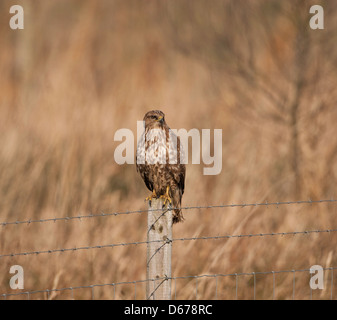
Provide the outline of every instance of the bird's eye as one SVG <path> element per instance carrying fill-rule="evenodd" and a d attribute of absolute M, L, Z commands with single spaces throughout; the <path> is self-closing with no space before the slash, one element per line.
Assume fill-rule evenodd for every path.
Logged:
<path fill-rule="evenodd" d="M 151 119 L 157 119 L 157 116 L 153 116 L 155 115 L 151 116 Z"/>

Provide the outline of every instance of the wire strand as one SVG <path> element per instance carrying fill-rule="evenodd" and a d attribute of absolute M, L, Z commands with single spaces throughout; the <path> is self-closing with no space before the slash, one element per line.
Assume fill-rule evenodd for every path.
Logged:
<path fill-rule="evenodd" d="M 84 219 L 100 217 L 108 217 L 122 215 L 137 214 L 141 214 L 146 212 L 158 210 L 159 209 L 146 209 L 142 210 L 137 210 L 117 212 L 105 212 L 101 211 L 100 213 L 94 214 L 81 215 L 73 216 L 59 217 L 39 219 L 33 219 L 2 222 L 1 221 L 0 226 L 4 227 L 10 225 L 16 225 L 38 223 L 51 222 L 81 220 Z M 337 201 L 336 199 L 324 200 L 310 200 L 294 201 L 278 202 L 252 203 L 230 204 L 215 205 L 199 206 L 186 206 L 179 208 L 183 210 L 202 209 L 230 208 L 234 208 L 239 207 L 239 208 L 252 207 L 265 206 L 263 207 L 273 206 L 277 206 L 303 204 L 308 204 L 331 203 L 336 203 Z M 177 208 L 171 208 L 172 211 Z"/>
<path fill-rule="evenodd" d="M 13 293 L 4 293 L 0 294 L 0 297 L 3 297 L 4 299 L 9 296 L 26 295 L 31 295 L 39 293 L 43 293 L 60 292 L 70 290 L 73 292 L 73 290 L 84 289 L 92 289 L 97 287 L 101 287 L 110 286 L 114 287 L 121 285 L 134 285 L 142 283 L 157 281 L 161 281 L 161 282 L 169 280 L 180 280 L 189 279 L 193 280 L 203 278 L 208 278 L 227 277 L 232 276 L 236 277 L 243 276 L 268 275 L 272 274 L 274 278 L 275 274 L 288 273 L 294 274 L 300 272 L 310 272 L 311 268 L 307 269 L 300 269 L 269 271 L 245 272 L 237 273 L 233 273 L 221 274 L 223 273 L 213 274 L 190 275 L 171 277 L 167 277 L 167 276 L 154 279 L 150 279 L 130 281 L 117 282 L 111 283 L 97 284 L 69 287 L 59 288 L 28 291 Z M 326 267 L 321 269 L 324 271 L 334 271 L 337 267 Z M 158 286 L 154 289 L 157 290 Z"/>
<path fill-rule="evenodd" d="M 77 251 L 95 249 L 109 248 L 125 246 L 134 245 L 140 245 L 152 243 L 162 243 L 162 245 L 157 251 L 163 246 L 170 242 L 186 241 L 209 240 L 219 240 L 235 238 L 238 239 L 242 238 L 265 237 L 279 236 L 300 235 L 308 235 L 316 233 L 330 233 L 337 232 L 337 229 L 327 229 L 323 230 L 308 230 L 300 231 L 280 232 L 262 233 L 248 234 L 226 235 L 212 236 L 190 237 L 177 238 L 171 239 L 159 240 L 143 241 L 139 241 L 124 243 L 117 243 L 101 245 L 87 246 L 76 247 L 44 250 L 4 254 L 0 255 L 0 258 L 9 257 L 23 256 L 44 254 L 49 253 L 49 254 L 56 253 L 72 252 Z"/>

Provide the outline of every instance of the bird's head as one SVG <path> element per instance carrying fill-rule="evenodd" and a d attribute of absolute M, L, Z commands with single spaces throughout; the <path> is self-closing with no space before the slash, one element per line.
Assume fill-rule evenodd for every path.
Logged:
<path fill-rule="evenodd" d="M 163 128 L 163 126 L 165 123 L 165 115 L 162 111 L 158 110 L 153 110 L 146 113 L 143 120 L 145 124 L 145 128 L 150 129 L 156 129 Z"/>

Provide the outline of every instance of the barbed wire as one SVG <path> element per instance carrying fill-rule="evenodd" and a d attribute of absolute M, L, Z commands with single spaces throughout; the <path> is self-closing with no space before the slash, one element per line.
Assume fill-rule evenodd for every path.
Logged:
<path fill-rule="evenodd" d="M 100 213 L 83 215 L 60 217 L 49 218 L 39 219 L 34 219 L 0 222 L 0 226 L 4 227 L 10 225 L 15 225 L 28 224 L 49 222 L 68 221 L 76 220 L 80 221 L 84 219 L 100 217 L 108 217 L 122 215 L 136 214 L 140 214 L 151 211 L 156 211 L 159 209 L 144 209 L 140 210 L 136 210 L 117 212 L 107 212 L 101 211 Z M 277 206 L 275 207 L 286 205 L 307 204 L 332 203 L 337 203 L 337 199 L 313 200 L 307 200 L 295 201 L 273 202 L 250 203 L 232 204 L 213 205 L 199 206 L 185 206 L 181 207 L 182 210 L 203 209 L 230 208 L 237 208 L 235 207 L 243 208 L 247 207 L 272 206 Z M 177 208 L 170 208 L 173 210 Z"/>
<path fill-rule="evenodd" d="M 181 241 L 218 240 L 260 237 L 286 236 L 305 235 L 325 233 L 332 233 L 337 232 L 337 229 L 321 229 L 319 230 L 309 230 L 299 231 L 277 232 L 258 233 L 242 234 L 229 234 L 213 236 L 186 237 L 160 240 L 125 242 L 100 245 L 87 246 L 42 250 L 3 254 L 0 254 L 0 258 L 46 254 L 60 253 L 94 249 L 109 248 L 134 245 L 140 245 L 158 242 L 163 246 L 169 243 Z M 156 291 L 162 284 L 165 280 L 172 280 L 194 278 L 196 279 L 196 298 L 198 294 L 198 284 L 197 279 L 204 277 L 217 277 L 250 275 L 254 275 L 254 299 L 255 297 L 255 276 L 259 274 L 273 274 L 273 286 L 275 286 L 275 274 L 285 272 L 297 272 L 308 271 L 311 269 L 304 269 L 302 270 L 292 270 L 264 272 L 225 274 L 201 275 L 197 276 L 169 277 L 143 280 L 120 282 L 105 284 L 96 284 L 88 286 L 69 287 L 60 289 L 42 290 L 37 290 L 28 292 L 12 293 L 0 295 L 4 298 L 8 296 L 15 295 L 26 294 L 29 300 L 31 294 L 40 293 L 47 293 L 48 299 L 51 293 L 60 291 L 71 290 L 73 295 L 73 290 L 78 289 L 92 288 L 92 299 L 94 299 L 94 287 L 109 286 L 114 286 L 114 295 L 116 286 L 124 284 L 134 284 L 135 288 L 135 298 L 136 296 L 136 287 L 137 283 L 161 280 L 154 288 L 151 295 L 154 295 Z M 25 224 L 75 220 L 79 221 L 83 219 L 97 217 L 105 217 L 148 212 L 155 211 L 159 209 L 147 209 L 145 210 L 139 210 L 119 212 L 103 212 L 96 214 L 40 219 L 32 219 L 19 221 L 3 222 L 0 225 L 4 227 L 8 225 L 18 225 Z M 199 209 L 232 208 L 238 207 L 243 208 L 247 207 L 272 206 L 307 204 L 336 203 L 334 198 L 329 200 L 316 200 L 298 201 L 276 202 L 230 204 L 217 205 L 197 206 L 187 206 L 180 208 L 184 210 Z M 163 208 L 163 214 L 169 209 Z M 236 298 L 237 296 L 237 283 L 236 285 Z M 169 211 L 175 209 L 170 207 Z M 335 268 L 326 268 L 332 270 Z"/>
<path fill-rule="evenodd" d="M 273 300 L 275 297 L 275 275 L 280 274 L 289 273 L 293 273 L 293 300 L 295 293 L 295 274 L 302 272 L 310 272 L 312 268 L 307 268 L 305 269 L 301 269 L 281 270 L 249 272 L 231 273 L 224 274 L 220 273 L 214 274 L 189 275 L 172 277 L 161 277 L 153 279 L 149 279 L 130 281 L 116 282 L 110 283 L 86 285 L 70 287 L 48 289 L 29 291 L 25 291 L 13 293 L 2 293 L 0 296 L 4 299 L 11 296 L 26 295 L 29 300 L 31 295 L 41 293 L 46 293 L 49 300 L 50 294 L 54 292 L 71 291 L 73 297 L 73 291 L 81 289 L 91 289 L 92 293 L 91 298 L 94 299 L 94 288 L 110 286 L 114 288 L 113 299 L 115 299 L 115 290 L 116 286 L 125 285 L 135 285 L 135 299 L 136 297 L 136 288 L 137 284 L 149 282 L 157 283 L 159 280 L 159 285 L 168 280 L 183 280 L 185 279 L 196 280 L 203 278 L 212 278 L 216 279 L 220 277 L 236 277 L 236 293 L 235 294 L 237 300 L 238 296 L 238 277 L 245 276 L 254 276 L 253 286 L 254 298 L 255 300 L 256 276 L 259 275 L 273 275 Z M 331 280 L 331 298 L 332 300 L 333 284 L 333 270 L 337 269 L 337 267 L 322 267 L 323 271 L 332 271 Z M 176 298 L 176 287 L 175 285 L 173 297 Z M 196 291 L 195 295 L 197 300 L 198 296 L 197 285 L 196 286 Z M 215 297 L 217 297 L 217 282 L 216 287 Z M 158 288 L 157 284 L 156 288 Z"/>
<path fill-rule="evenodd" d="M 0 258 L 9 257 L 23 256 L 44 254 L 49 253 L 49 254 L 56 253 L 72 252 L 76 251 L 96 249 L 109 248 L 125 246 L 134 245 L 140 245 L 152 243 L 162 243 L 164 247 L 164 245 L 171 242 L 186 241 L 209 240 L 221 240 L 234 238 L 238 239 L 245 238 L 264 237 L 298 235 L 306 235 L 324 233 L 330 233 L 337 232 L 337 229 L 325 229 L 321 230 L 308 230 L 300 231 L 278 232 L 264 233 L 244 234 L 224 235 L 212 236 L 190 237 L 177 238 L 161 240 L 139 241 L 124 243 L 117 243 L 101 245 L 87 246 L 76 247 L 68 248 L 64 248 L 34 251 L 15 253 L 1 254 Z"/>

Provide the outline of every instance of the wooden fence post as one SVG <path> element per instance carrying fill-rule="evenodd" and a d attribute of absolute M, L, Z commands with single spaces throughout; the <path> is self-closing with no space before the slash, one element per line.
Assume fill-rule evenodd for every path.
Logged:
<path fill-rule="evenodd" d="M 163 199 L 153 199 L 149 203 L 148 218 L 147 241 L 148 241 L 147 248 L 147 275 L 146 296 L 148 300 L 171 300 L 171 263 L 172 241 L 172 211 L 170 206 L 163 209 Z M 151 280 L 153 279 L 159 279 L 157 280 Z"/>

